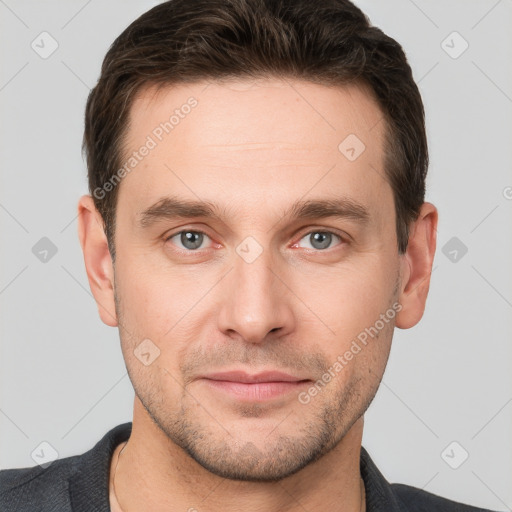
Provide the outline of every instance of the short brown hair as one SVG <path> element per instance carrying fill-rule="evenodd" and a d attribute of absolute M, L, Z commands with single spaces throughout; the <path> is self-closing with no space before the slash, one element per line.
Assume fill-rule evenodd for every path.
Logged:
<path fill-rule="evenodd" d="M 347 0 L 168 0 L 146 12 L 125 29 L 112 44 L 104 59 L 98 84 L 91 91 L 86 104 L 83 146 L 87 160 L 89 187 L 96 206 L 102 217 L 111 255 L 115 259 L 114 237 L 116 204 L 119 187 L 113 187 L 109 192 L 98 197 L 97 191 L 114 176 L 122 163 L 123 143 L 128 130 L 129 112 L 135 96 L 145 86 L 162 87 L 173 84 L 215 79 L 278 77 L 299 79 L 325 85 L 364 84 L 370 87 L 384 115 L 386 130 L 385 173 L 393 190 L 396 214 L 396 226 L 399 252 L 404 253 L 407 247 L 410 223 L 416 219 L 424 199 L 428 157 L 423 104 L 405 55 L 399 44 L 370 23 L 362 11 Z"/>

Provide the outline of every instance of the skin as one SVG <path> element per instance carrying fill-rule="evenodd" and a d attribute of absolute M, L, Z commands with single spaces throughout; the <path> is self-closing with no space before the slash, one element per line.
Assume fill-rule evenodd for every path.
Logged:
<path fill-rule="evenodd" d="M 398 254 L 393 195 L 383 171 L 384 124 L 379 107 L 365 88 L 354 85 L 334 88 L 298 81 L 266 79 L 262 80 L 190 84 L 142 91 L 132 106 L 126 155 L 140 147 L 155 128 L 192 95 L 199 103 L 120 183 L 116 220 L 116 262 L 112 263 L 100 217 L 89 195 L 79 200 L 79 235 L 90 285 L 103 323 L 119 328 L 124 359 L 135 391 L 132 434 L 120 458 L 114 482 L 121 510 L 293 511 L 308 510 L 360 511 L 362 506 L 359 466 L 364 414 L 375 395 L 387 363 L 394 327 L 411 328 L 421 319 L 427 297 L 436 242 L 437 210 L 426 202 L 411 229 L 407 253 Z M 210 372 L 240 369 L 252 374 L 267 370 L 282 370 L 309 381 L 278 397 L 259 401 L 237 397 L 216 388 L 200 377 Z M 144 228 L 140 225 L 141 213 L 167 195 L 189 200 L 208 201 L 230 211 L 221 218 L 162 218 Z M 344 197 L 363 206 L 369 215 L 365 222 L 351 218 L 292 219 L 282 215 L 296 199 L 330 199 Z M 307 391 L 350 347 L 353 340 L 396 304 L 401 309 L 306 405 L 298 400 L 299 391 Z M 358 158 L 350 162 L 337 147 L 350 134 L 355 134 L 367 147 Z M 256 239 L 263 252 L 249 264 L 236 250 L 248 235 Z M 158 357 L 146 367 L 133 352 L 147 338 L 161 351 Z M 194 251 L 184 246 L 179 231 L 205 232 L 201 247 Z M 335 234 L 321 248 L 309 235 L 328 231 Z M 120 446 L 112 459 L 111 483 L 117 458 Z"/>

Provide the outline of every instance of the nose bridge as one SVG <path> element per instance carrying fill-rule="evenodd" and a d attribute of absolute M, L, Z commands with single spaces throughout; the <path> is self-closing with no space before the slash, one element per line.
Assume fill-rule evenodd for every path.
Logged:
<path fill-rule="evenodd" d="M 269 332 L 276 329 L 281 329 L 281 335 L 291 328 L 293 316 L 283 285 L 278 277 L 277 259 L 272 255 L 268 247 L 264 247 L 251 237 L 247 237 L 237 247 L 234 255 L 233 268 L 226 287 L 221 313 L 219 317 L 221 330 L 231 334 L 235 331 L 247 342 L 256 343 L 264 341 Z"/>

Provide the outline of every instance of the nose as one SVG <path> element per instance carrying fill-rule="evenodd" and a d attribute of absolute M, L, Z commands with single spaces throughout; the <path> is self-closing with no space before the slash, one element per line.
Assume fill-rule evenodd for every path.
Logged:
<path fill-rule="evenodd" d="M 238 336 L 248 343 L 256 344 L 268 341 L 270 335 L 281 337 L 291 332 L 295 326 L 295 318 L 292 301 L 293 295 L 285 284 L 287 279 L 282 266 L 277 265 L 266 248 L 253 262 L 248 262 L 237 254 L 234 255 L 234 268 L 228 275 L 223 289 L 221 309 L 218 317 L 219 329 L 226 335 L 232 337 Z"/>

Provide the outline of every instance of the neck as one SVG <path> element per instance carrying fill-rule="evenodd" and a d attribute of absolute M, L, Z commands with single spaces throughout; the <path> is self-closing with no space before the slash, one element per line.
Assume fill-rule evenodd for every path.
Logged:
<path fill-rule="evenodd" d="M 232 512 L 242 510 L 249 512 L 264 510 L 271 512 L 288 512 L 325 509 L 340 512 L 358 512 L 364 509 L 364 492 L 359 467 L 363 425 L 363 417 L 358 420 L 335 448 L 315 462 L 310 464 L 298 472 L 278 482 L 247 482 L 228 480 L 211 473 L 196 462 L 185 452 L 171 441 L 147 415 L 140 402 L 136 398 L 131 436 L 127 444 L 117 449 L 112 460 L 110 478 L 112 491 L 114 483 L 116 497 L 122 512 L 129 512 L 141 510 L 207 510 L 211 512 Z M 117 457 L 122 447 L 122 455 Z"/>

